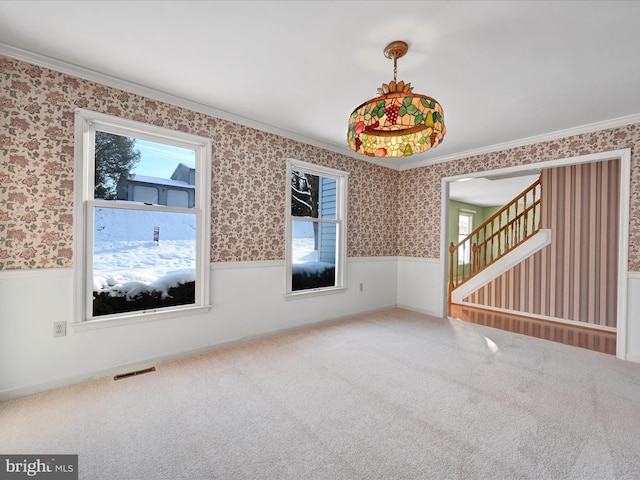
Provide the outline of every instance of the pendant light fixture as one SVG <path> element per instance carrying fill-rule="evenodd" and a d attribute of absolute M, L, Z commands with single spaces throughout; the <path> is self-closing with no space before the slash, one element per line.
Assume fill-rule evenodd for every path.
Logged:
<path fill-rule="evenodd" d="M 394 61 L 394 75 L 392 81 L 378 89 L 379 96 L 368 101 L 357 107 L 350 116 L 347 139 L 350 148 L 361 154 L 378 157 L 391 157 L 408 156 L 434 148 L 441 143 L 446 133 L 442 107 L 434 98 L 414 93 L 410 83 L 397 80 L 397 59 L 403 57 L 408 52 L 408 44 L 403 41 L 394 41 L 384 48 L 384 56 Z"/>

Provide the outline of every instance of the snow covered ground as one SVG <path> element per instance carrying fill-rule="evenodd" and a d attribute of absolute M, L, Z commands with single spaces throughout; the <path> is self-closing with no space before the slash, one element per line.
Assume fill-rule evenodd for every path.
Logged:
<path fill-rule="evenodd" d="M 126 295 L 131 298 L 142 292 L 156 290 L 166 295 L 168 289 L 179 284 L 195 280 L 195 215 L 102 208 L 97 208 L 95 212 L 94 229 L 94 292 L 108 292 L 113 295 Z M 298 229 L 293 244 L 293 261 L 298 264 L 309 263 L 310 268 L 317 259 L 317 253 L 314 249 L 313 231 L 308 229 Z M 158 242 L 154 241 L 154 227 L 160 228 Z"/>

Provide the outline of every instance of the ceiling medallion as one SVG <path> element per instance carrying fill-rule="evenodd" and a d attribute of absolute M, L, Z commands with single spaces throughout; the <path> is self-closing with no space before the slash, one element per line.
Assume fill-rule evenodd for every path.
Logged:
<path fill-rule="evenodd" d="M 397 80 L 397 60 L 408 52 L 408 44 L 403 41 L 393 41 L 384 50 L 384 56 L 394 61 L 394 76 L 392 81 L 378 89 L 379 96 L 368 101 L 357 107 L 350 116 L 347 139 L 350 148 L 361 154 L 378 157 L 390 157 L 407 156 L 423 152 L 440 144 L 446 134 L 442 107 L 434 98 L 414 93 L 410 83 Z"/>

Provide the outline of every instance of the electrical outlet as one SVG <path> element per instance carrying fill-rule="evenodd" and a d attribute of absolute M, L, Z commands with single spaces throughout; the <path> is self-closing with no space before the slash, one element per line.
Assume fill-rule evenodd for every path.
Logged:
<path fill-rule="evenodd" d="M 65 336 L 66 334 L 66 323 L 65 321 L 62 321 L 58 322 L 54 322 L 54 331 L 53 335 L 54 337 L 58 337 Z"/>
<path fill-rule="evenodd" d="M 359 289 L 362 293 L 363 289 L 363 283 L 360 283 L 359 288 Z"/>

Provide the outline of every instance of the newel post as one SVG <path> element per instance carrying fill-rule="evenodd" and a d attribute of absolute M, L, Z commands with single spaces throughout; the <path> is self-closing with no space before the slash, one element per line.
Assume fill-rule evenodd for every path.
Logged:
<path fill-rule="evenodd" d="M 453 272 L 454 266 L 454 258 L 453 254 L 456 249 L 455 245 L 451 241 L 449 248 L 450 257 L 449 276 L 449 282 L 448 303 L 451 304 L 451 299 L 452 291 L 454 288 Z"/>

